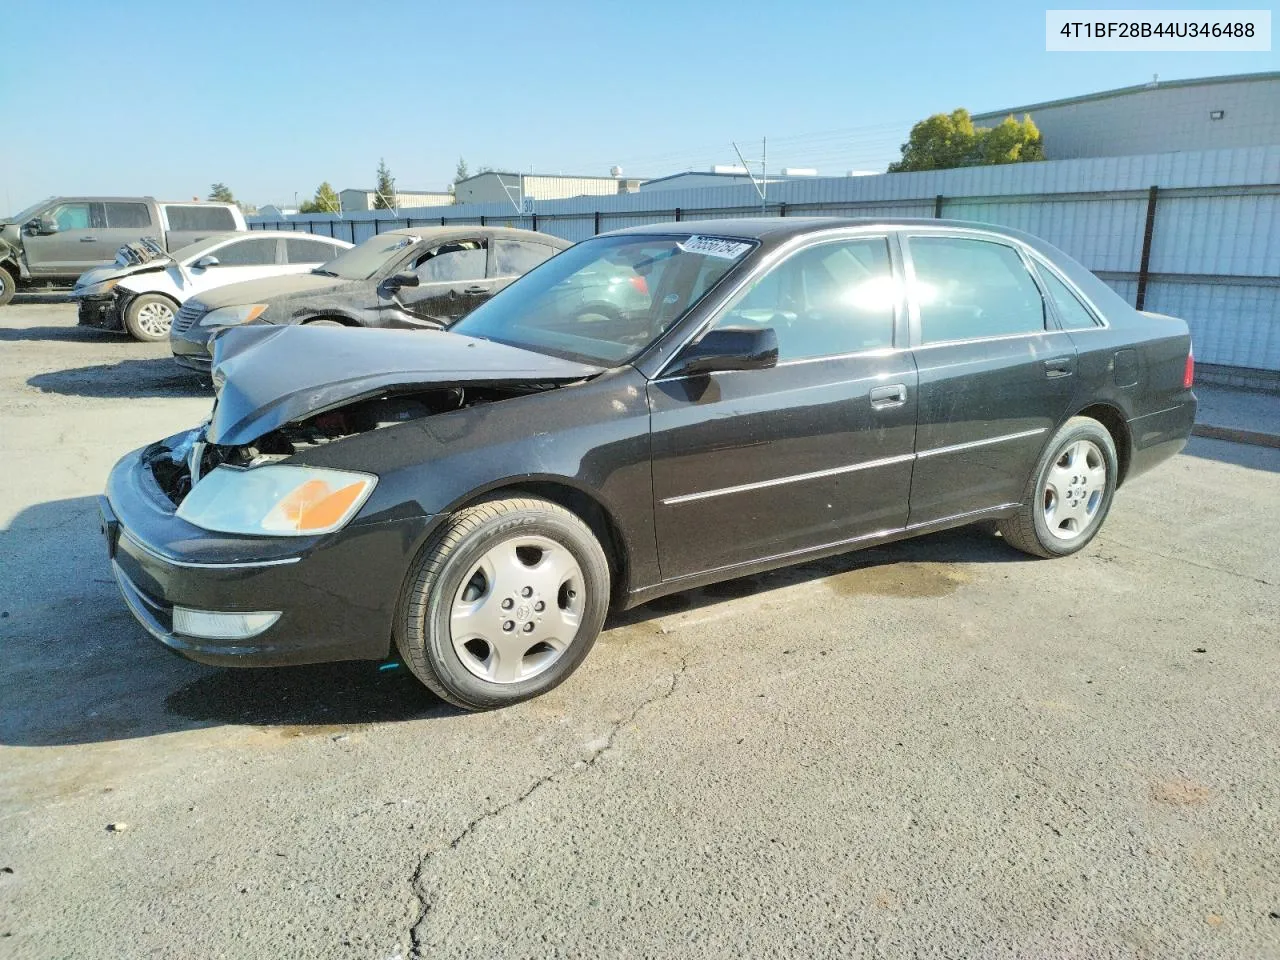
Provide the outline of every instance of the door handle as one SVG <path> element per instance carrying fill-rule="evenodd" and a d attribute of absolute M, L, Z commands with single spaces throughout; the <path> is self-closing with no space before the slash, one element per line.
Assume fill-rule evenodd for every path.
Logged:
<path fill-rule="evenodd" d="M 873 409 L 885 409 L 903 405 L 907 399 L 907 392 L 905 384 L 894 384 L 872 388 L 870 392 L 870 402 Z"/>
<path fill-rule="evenodd" d="M 79 242 L 85 243 L 86 242 L 96 242 L 98 238 L 91 236 L 87 236 L 79 238 Z"/>
<path fill-rule="evenodd" d="M 475 295 L 482 294 L 487 292 L 487 287 L 477 285 L 464 288 L 463 293 L 466 295 Z"/>
<path fill-rule="evenodd" d="M 1043 365 L 1046 377 L 1051 378 L 1058 378 L 1072 375 L 1074 365 L 1073 358 L 1067 357 L 1061 357 L 1044 361 Z"/>

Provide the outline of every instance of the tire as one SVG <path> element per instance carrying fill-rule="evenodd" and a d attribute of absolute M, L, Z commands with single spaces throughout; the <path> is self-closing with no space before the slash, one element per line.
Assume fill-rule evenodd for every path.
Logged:
<path fill-rule="evenodd" d="M 13 298 L 16 292 L 16 282 L 12 272 L 9 268 L 0 265 L 0 306 L 7 305 Z"/>
<path fill-rule="evenodd" d="M 305 325 L 315 327 L 341 327 L 346 325 L 336 320 L 326 319 L 318 319 L 316 320 L 306 321 Z"/>
<path fill-rule="evenodd" d="M 1118 459 L 1113 438 L 1101 423 L 1086 417 L 1073 417 L 1057 432 L 1046 446 L 1023 496 L 1023 501 L 1016 514 L 999 522 L 999 532 L 1009 544 L 1030 555 L 1045 558 L 1067 556 L 1080 550 L 1091 541 L 1103 524 L 1113 501 L 1118 478 Z"/>
<path fill-rule="evenodd" d="M 178 306 L 175 301 L 161 294 L 144 294 L 131 299 L 124 313 L 124 325 L 126 330 L 134 339 L 145 342 L 156 342 L 168 339 L 174 318 L 178 310 Z"/>
<path fill-rule="evenodd" d="M 393 629 L 396 644 L 407 666 L 433 692 L 451 704 L 470 710 L 484 710 L 509 705 L 547 692 L 565 680 L 586 657 L 601 630 L 609 607 L 610 573 L 604 550 L 587 525 L 574 513 L 549 501 L 528 497 L 487 500 L 456 512 L 424 546 L 409 570 Z"/>

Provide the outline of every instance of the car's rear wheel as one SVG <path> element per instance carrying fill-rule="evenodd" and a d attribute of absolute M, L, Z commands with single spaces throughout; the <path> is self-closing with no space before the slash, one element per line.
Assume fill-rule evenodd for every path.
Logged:
<path fill-rule="evenodd" d="M 144 294 L 132 299 L 125 311 L 124 321 L 126 330 L 135 339 L 146 342 L 154 342 L 168 339 L 177 310 L 177 305 L 173 300 L 161 294 Z"/>
<path fill-rule="evenodd" d="M 7 305 L 12 299 L 16 291 L 16 285 L 14 277 L 8 268 L 4 267 L 0 267 L 0 306 Z"/>
<path fill-rule="evenodd" d="M 999 522 L 999 530 L 1004 539 L 1013 546 L 1029 554 L 1046 558 L 1064 556 L 1077 552 L 1090 542 L 1101 527 L 1111 506 L 1118 479 L 1118 460 L 1113 438 L 1102 424 L 1088 417 L 1073 417 L 1063 426 L 1046 446 L 1024 496 L 1023 504 L 1015 515 Z"/>
<path fill-rule="evenodd" d="M 421 681 L 444 700 L 467 709 L 491 709 L 527 699 L 556 687 L 581 663 L 596 640 L 607 613 L 610 590 L 609 565 L 600 543 L 580 517 L 558 505 L 536 497 L 487 500 L 457 512 L 422 549 L 409 573 L 394 631 L 398 648 L 407 665 Z"/>

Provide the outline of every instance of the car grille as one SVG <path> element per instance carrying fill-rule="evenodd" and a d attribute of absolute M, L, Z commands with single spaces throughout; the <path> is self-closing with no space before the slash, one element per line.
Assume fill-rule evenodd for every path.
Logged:
<path fill-rule="evenodd" d="M 180 309 L 173 322 L 172 329 L 174 333 L 184 333 L 201 317 L 207 312 L 204 305 L 196 301 L 189 300 Z"/>

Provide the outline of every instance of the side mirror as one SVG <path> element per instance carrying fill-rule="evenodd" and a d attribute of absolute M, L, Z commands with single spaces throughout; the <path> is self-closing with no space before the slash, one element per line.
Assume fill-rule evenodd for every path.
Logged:
<path fill-rule="evenodd" d="M 394 291 L 404 287 L 418 287 L 420 284 L 420 279 L 417 274 L 410 271 L 403 271 L 389 277 L 384 283 L 385 287 L 390 291 Z"/>
<path fill-rule="evenodd" d="M 220 260 L 215 256 L 211 254 L 202 256 L 192 263 L 192 268 L 203 269 L 219 265 Z"/>
<path fill-rule="evenodd" d="M 59 232 L 59 226 L 56 220 L 50 216 L 44 215 L 33 219 L 28 222 L 27 226 L 31 232 L 40 235 L 47 235 Z"/>
<path fill-rule="evenodd" d="M 725 327 L 711 329 L 701 339 L 684 350 L 669 371 L 670 375 L 708 374 L 713 372 L 764 369 L 776 366 L 778 359 L 778 347 L 776 333 L 772 327 Z"/>

